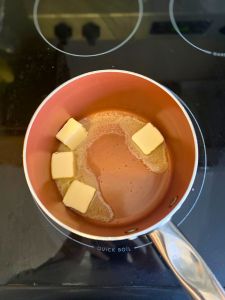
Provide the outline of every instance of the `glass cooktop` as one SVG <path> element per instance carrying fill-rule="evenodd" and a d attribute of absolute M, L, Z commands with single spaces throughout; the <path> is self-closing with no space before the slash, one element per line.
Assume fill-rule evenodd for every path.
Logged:
<path fill-rule="evenodd" d="M 55 224 L 51 224 L 35 205 L 25 181 L 22 165 L 22 147 L 25 131 L 29 121 L 36 108 L 49 93 L 63 82 L 77 75 L 90 71 L 101 69 L 123 69 L 140 73 L 160 82 L 174 93 L 184 106 L 192 119 L 198 136 L 200 158 L 197 177 L 185 206 L 175 215 L 174 221 L 206 261 L 223 286 L 225 286 L 225 239 L 223 238 L 225 202 L 225 129 L 225 4 L 223 0 L 206 1 L 198 0 L 122 0 L 105 1 L 101 0 L 0 0 L 0 199 L 1 203 L 0 218 L 0 299 L 129 299 L 189 299 L 175 277 L 164 263 L 151 243 L 144 235 L 137 239 L 112 243 L 92 242 L 64 231 Z"/>

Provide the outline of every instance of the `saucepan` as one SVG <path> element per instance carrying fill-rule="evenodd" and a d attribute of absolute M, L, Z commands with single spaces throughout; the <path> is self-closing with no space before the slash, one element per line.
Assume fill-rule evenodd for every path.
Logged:
<path fill-rule="evenodd" d="M 180 103 L 170 91 L 155 81 L 139 74 L 121 70 L 100 70 L 78 76 L 66 82 L 57 88 L 43 101 L 34 114 L 27 129 L 24 144 L 23 157 L 24 169 L 27 182 L 32 195 L 36 203 L 46 215 L 60 226 L 69 231 L 86 238 L 98 240 L 111 241 L 130 239 L 146 234 L 150 237 L 159 252 L 181 283 L 194 299 L 225 299 L 225 293 L 217 280 L 198 253 L 172 223 L 171 218 L 184 203 L 195 179 L 198 162 L 198 145 L 194 128 L 188 115 Z M 159 204 L 150 211 L 146 211 L 137 218 L 130 217 L 126 221 L 110 224 L 92 222 L 65 207 L 54 182 L 51 178 L 50 168 L 51 154 L 56 151 L 58 142 L 55 137 L 60 129 L 71 116 L 78 120 L 94 112 L 104 110 L 122 110 L 130 112 L 148 119 L 159 128 L 163 135 L 170 152 L 171 160 L 171 175 L 168 187 L 161 192 L 156 189 L 155 193 L 160 199 Z M 116 196 L 114 200 L 117 203 Z"/>

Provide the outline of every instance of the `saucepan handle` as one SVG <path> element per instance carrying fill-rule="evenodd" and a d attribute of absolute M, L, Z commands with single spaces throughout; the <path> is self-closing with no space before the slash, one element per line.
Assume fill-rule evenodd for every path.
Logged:
<path fill-rule="evenodd" d="M 225 299 L 225 293 L 222 287 L 202 258 L 172 222 L 169 222 L 158 229 L 148 234 L 149 235 L 159 252 L 184 287 L 194 299 L 201 300 L 218 300 Z"/>

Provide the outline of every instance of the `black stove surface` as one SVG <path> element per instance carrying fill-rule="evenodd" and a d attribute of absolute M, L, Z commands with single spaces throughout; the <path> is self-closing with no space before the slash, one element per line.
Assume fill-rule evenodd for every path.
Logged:
<path fill-rule="evenodd" d="M 101 244 L 91 247 L 81 244 L 88 242 L 80 239 L 78 243 L 57 231 L 43 216 L 35 205 L 25 181 L 22 165 L 22 147 L 25 131 L 29 121 L 36 108 L 51 91 L 63 82 L 75 76 L 89 71 L 112 68 L 129 70 L 143 74 L 163 84 L 179 96 L 188 106 L 196 117 L 205 138 L 208 162 L 205 184 L 195 207 L 181 225 L 180 229 L 204 258 L 223 286 L 225 286 L 225 240 L 223 231 L 225 226 L 225 129 L 225 5 L 223 0 L 208 1 L 196 0 L 191 1 L 173 0 L 169 1 L 135 0 L 102 1 L 92 0 L 42 0 L 38 1 L 22 0 L 0 0 L 0 191 L 1 195 L 0 226 L 0 299 L 188 299 L 188 297 L 149 241 L 144 236 L 137 240 L 115 243 Z M 204 166 L 200 165 L 198 169 L 204 171 Z"/>

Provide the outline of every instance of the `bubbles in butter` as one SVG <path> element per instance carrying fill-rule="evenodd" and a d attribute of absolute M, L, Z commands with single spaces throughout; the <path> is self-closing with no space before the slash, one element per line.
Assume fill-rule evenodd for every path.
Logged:
<path fill-rule="evenodd" d="M 76 165 L 75 168 L 77 171 L 74 179 L 59 179 L 55 181 L 62 196 L 64 196 L 70 184 L 75 178 L 83 182 L 96 188 L 97 192 L 88 209 L 85 216 L 93 220 L 103 222 L 109 222 L 113 219 L 114 214 L 111 208 L 102 197 L 98 179 L 87 163 L 87 152 L 95 141 L 104 135 L 113 134 L 124 136 L 127 147 L 134 157 L 142 161 L 145 166 L 151 171 L 157 173 L 162 173 L 167 170 L 168 166 L 167 150 L 165 142 L 156 149 L 149 155 L 145 156 L 142 152 L 132 141 L 131 136 L 146 124 L 146 120 L 140 118 L 135 115 L 126 112 L 118 111 L 104 111 L 89 116 L 79 121 L 88 131 L 88 135 L 85 141 L 80 144 L 74 152 Z M 62 144 L 58 147 L 58 151 L 69 151 L 69 148 Z"/>
<path fill-rule="evenodd" d="M 89 145 L 96 139 L 105 134 L 110 133 L 125 135 L 127 145 L 129 149 L 135 157 L 139 159 L 152 171 L 156 173 L 162 173 L 167 170 L 168 166 L 167 150 L 165 142 L 158 147 L 149 155 L 144 155 L 142 151 L 135 145 L 131 139 L 132 135 L 140 129 L 146 124 L 146 120 L 139 118 L 135 115 L 125 112 L 112 111 L 108 112 L 97 113 L 89 118 L 90 125 L 89 140 Z"/>

